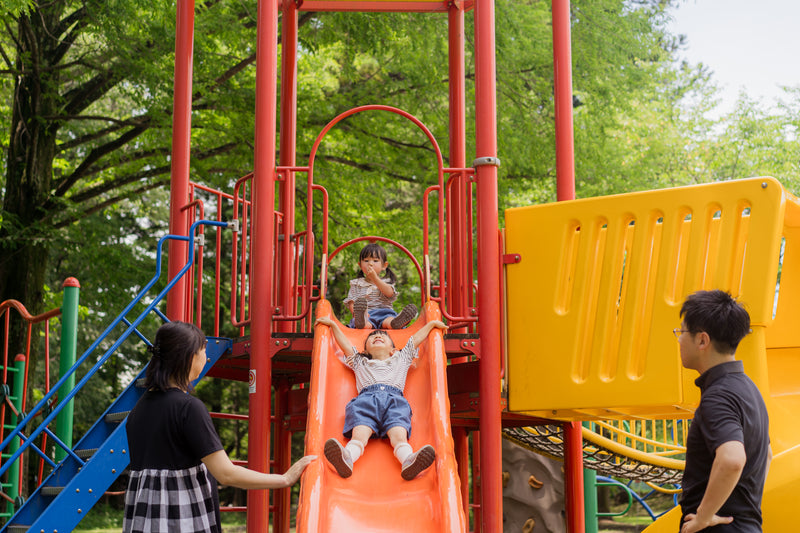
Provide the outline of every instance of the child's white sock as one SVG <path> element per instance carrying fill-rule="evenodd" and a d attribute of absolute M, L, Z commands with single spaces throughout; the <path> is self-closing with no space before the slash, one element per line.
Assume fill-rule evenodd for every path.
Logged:
<path fill-rule="evenodd" d="M 398 460 L 402 464 L 408 456 L 413 453 L 413 449 L 409 443 L 405 442 L 397 445 L 394 449 L 394 455 Z"/>
<path fill-rule="evenodd" d="M 362 454 L 364 449 L 364 445 L 360 441 L 354 440 L 350 440 L 344 448 L 349 452 L 352 462 L 355 463 Z"/>

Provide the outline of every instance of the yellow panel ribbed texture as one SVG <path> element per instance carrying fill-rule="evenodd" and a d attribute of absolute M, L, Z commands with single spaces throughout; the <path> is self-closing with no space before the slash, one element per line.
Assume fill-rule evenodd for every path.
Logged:
<path fill-rule="evenodd" d="M 521 255 L 520 263 L 506 265 L 509 411 L 567 420 L 622 418 L 672 418 L 689 416 L 700 396 L 693 382 L 698 374 L 681 369 L 678 346 L 671 329 L 680 326 L 679 309 L 684 297 L 698 289 L 723 289 L 742 301 L 750 313 L 754 331 L 741 344 L 736 354 L 766 396 L 768 392 L 765 327 L 772 323 L 781 246 L 787 230 L 800 241 L 800 210 L 795 199 L 773 178 L 750 179 L 509 209 L 505 215 L 505 253 Z M 787 324 L 778 334 L 796 347 L 800 328 Z M 799 297 L 787 294 L 786 299 L 800 299 L 800 282 L 788 288 Z M 800 258 L 794 267 L 800 272 Z"/>

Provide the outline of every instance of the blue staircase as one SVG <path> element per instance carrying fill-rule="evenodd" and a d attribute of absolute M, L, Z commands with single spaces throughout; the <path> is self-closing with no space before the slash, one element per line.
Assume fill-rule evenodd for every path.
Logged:
<path fill-rule="evenodd" d="M 99 337 L 77 360 L 73 366 L 19 423 L 12 431 L 4 432 L 0 452 L 4 454 L 0 474 L 1 478 L 24 452 L 31 451 L 41 456 L 53 471 L 0 529 L 0 533 L 25 531 L 54 533 L 72 531 L 116 479 L 124 472 L 129 463 L 125 425 L 126 417 L 143 393 L 144 369 L 128 386 L 73 448 L 64 444 L 49 428 L 59 412 L 87 383 L 128 338 L 134 335 L 150 346 L 151 342 L 137 329 L 147 317 L 168 321 L 156 308 L 175 285 L 191 268 L 195 260 L 195 236 L 199 226 L 227 227 L 228 223 L 202 220 L 192 224 L 188 237 L 168 235 L 159 240 L 156 261 L 157 269 L 154 276 Z M 136 305 L 140 305 L 161 276 L 164 244 L 171 240 L 189 242 L 188 260 L 183 267 L 133 320 L 126 318 Z M 44 409 L 64 383 L 97 351 L 101 343 L 111 344 L 69 393 L 62 398 L 54 409 Z M 232 340 L 223 338 L 209 337 L 206 353 L 208 360 L 198 380 L 202 378 L 221 356 L 232 351 Z M 33 443 L 42 434 L 46 434 L 50 440 L 66 452 L 66 456 L 58 465 Z M 40 412 L 46 414 L 39 425 L 31 429 L 33 417 Z M 22 441 L 19 449 L 11 453 L 11 443 L 18 439 Z M 114 339 L 112 333 L 121 326 L 126 329 Z"/>
<path fill-rule="evenodd" d="M 135 380 L 128 386 L 77 444 L 74 449 L 26 501 L 9 522 L 0 531 L 4 532 L 47 531 L 72 531 L 80 521 L 129 464 L 125 426 L 126 417 L 143 393 L 144 369 Z M 223 338 L 209 337 L 206 355 L 209 360 L 198 380 L 202 378 L 221 356 L 231 351 L 233 341 Z"/>

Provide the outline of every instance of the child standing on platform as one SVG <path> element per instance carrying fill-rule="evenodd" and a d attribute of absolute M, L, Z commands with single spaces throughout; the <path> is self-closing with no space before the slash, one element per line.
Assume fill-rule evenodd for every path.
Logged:
<path fill-rule="evenodd" d="M 395 288 L 397 278 L 389 267 L 386 250 L 380 245 L 376 243 L 370 243 L 361 250 L 358 263 L 359 269 L 357 277 L 350 282 L 350 287 L 347 298 L 342 302 L 348 306 L 353 317 L 348 327 L 360 329 L 402 329 L 417 316 L 417 308 L 412 304 L 405 306 L 399 314 L 395 312 L 392 305 L 398 294 Z"/>
<path fill-rule="evenodd" d="M 346 363 L 355 373 L 358 396 L 348 403 L 345 410 L 344 436 L 351 439 L 345 447 L 335 438 L 327 439 L 324 448 L 325 456 L 340 476 L 346 478 L 352 475 L 353 465 L 360 457 L 369 439 L 388 437 L 394 450 L 394 454 L 401 465 L 401 477 L 406 480 L 412 479 L 433 464 L 436 450 L 428 444 L 414 452 L 408 441 L 411 429 L 411 408 L 403 393 L 408 370 L 418 355 L 418 347 L 435 327 L 443 330 L 448 327 L 440 321 L 430 321 L 420 328 L 408 341 L 402 350 L 397 350 L 387 331 L 375 330 L 367 336 L 363 353 L 358 352 L 341 330 L 336 322 L 327 317 L 319 317 L 315 323 L 331 326 L 336 342 L 346 355 Z"/>

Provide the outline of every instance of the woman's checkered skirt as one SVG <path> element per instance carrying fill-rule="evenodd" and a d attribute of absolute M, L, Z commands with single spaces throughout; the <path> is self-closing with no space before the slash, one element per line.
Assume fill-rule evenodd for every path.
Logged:
<path fill-rule="evenodd" d="M 125 513 L 123 525 L 123 531 L 127 533 L 171 533 L 218 532 L 222 529 L 217 523 L 214 494 L 208 473 L 204 463 L 194 467 L 182 470 L 162 470 L 148 469 L 137 471 L 131 471 L 128 487 L 125 497 Z"/>

